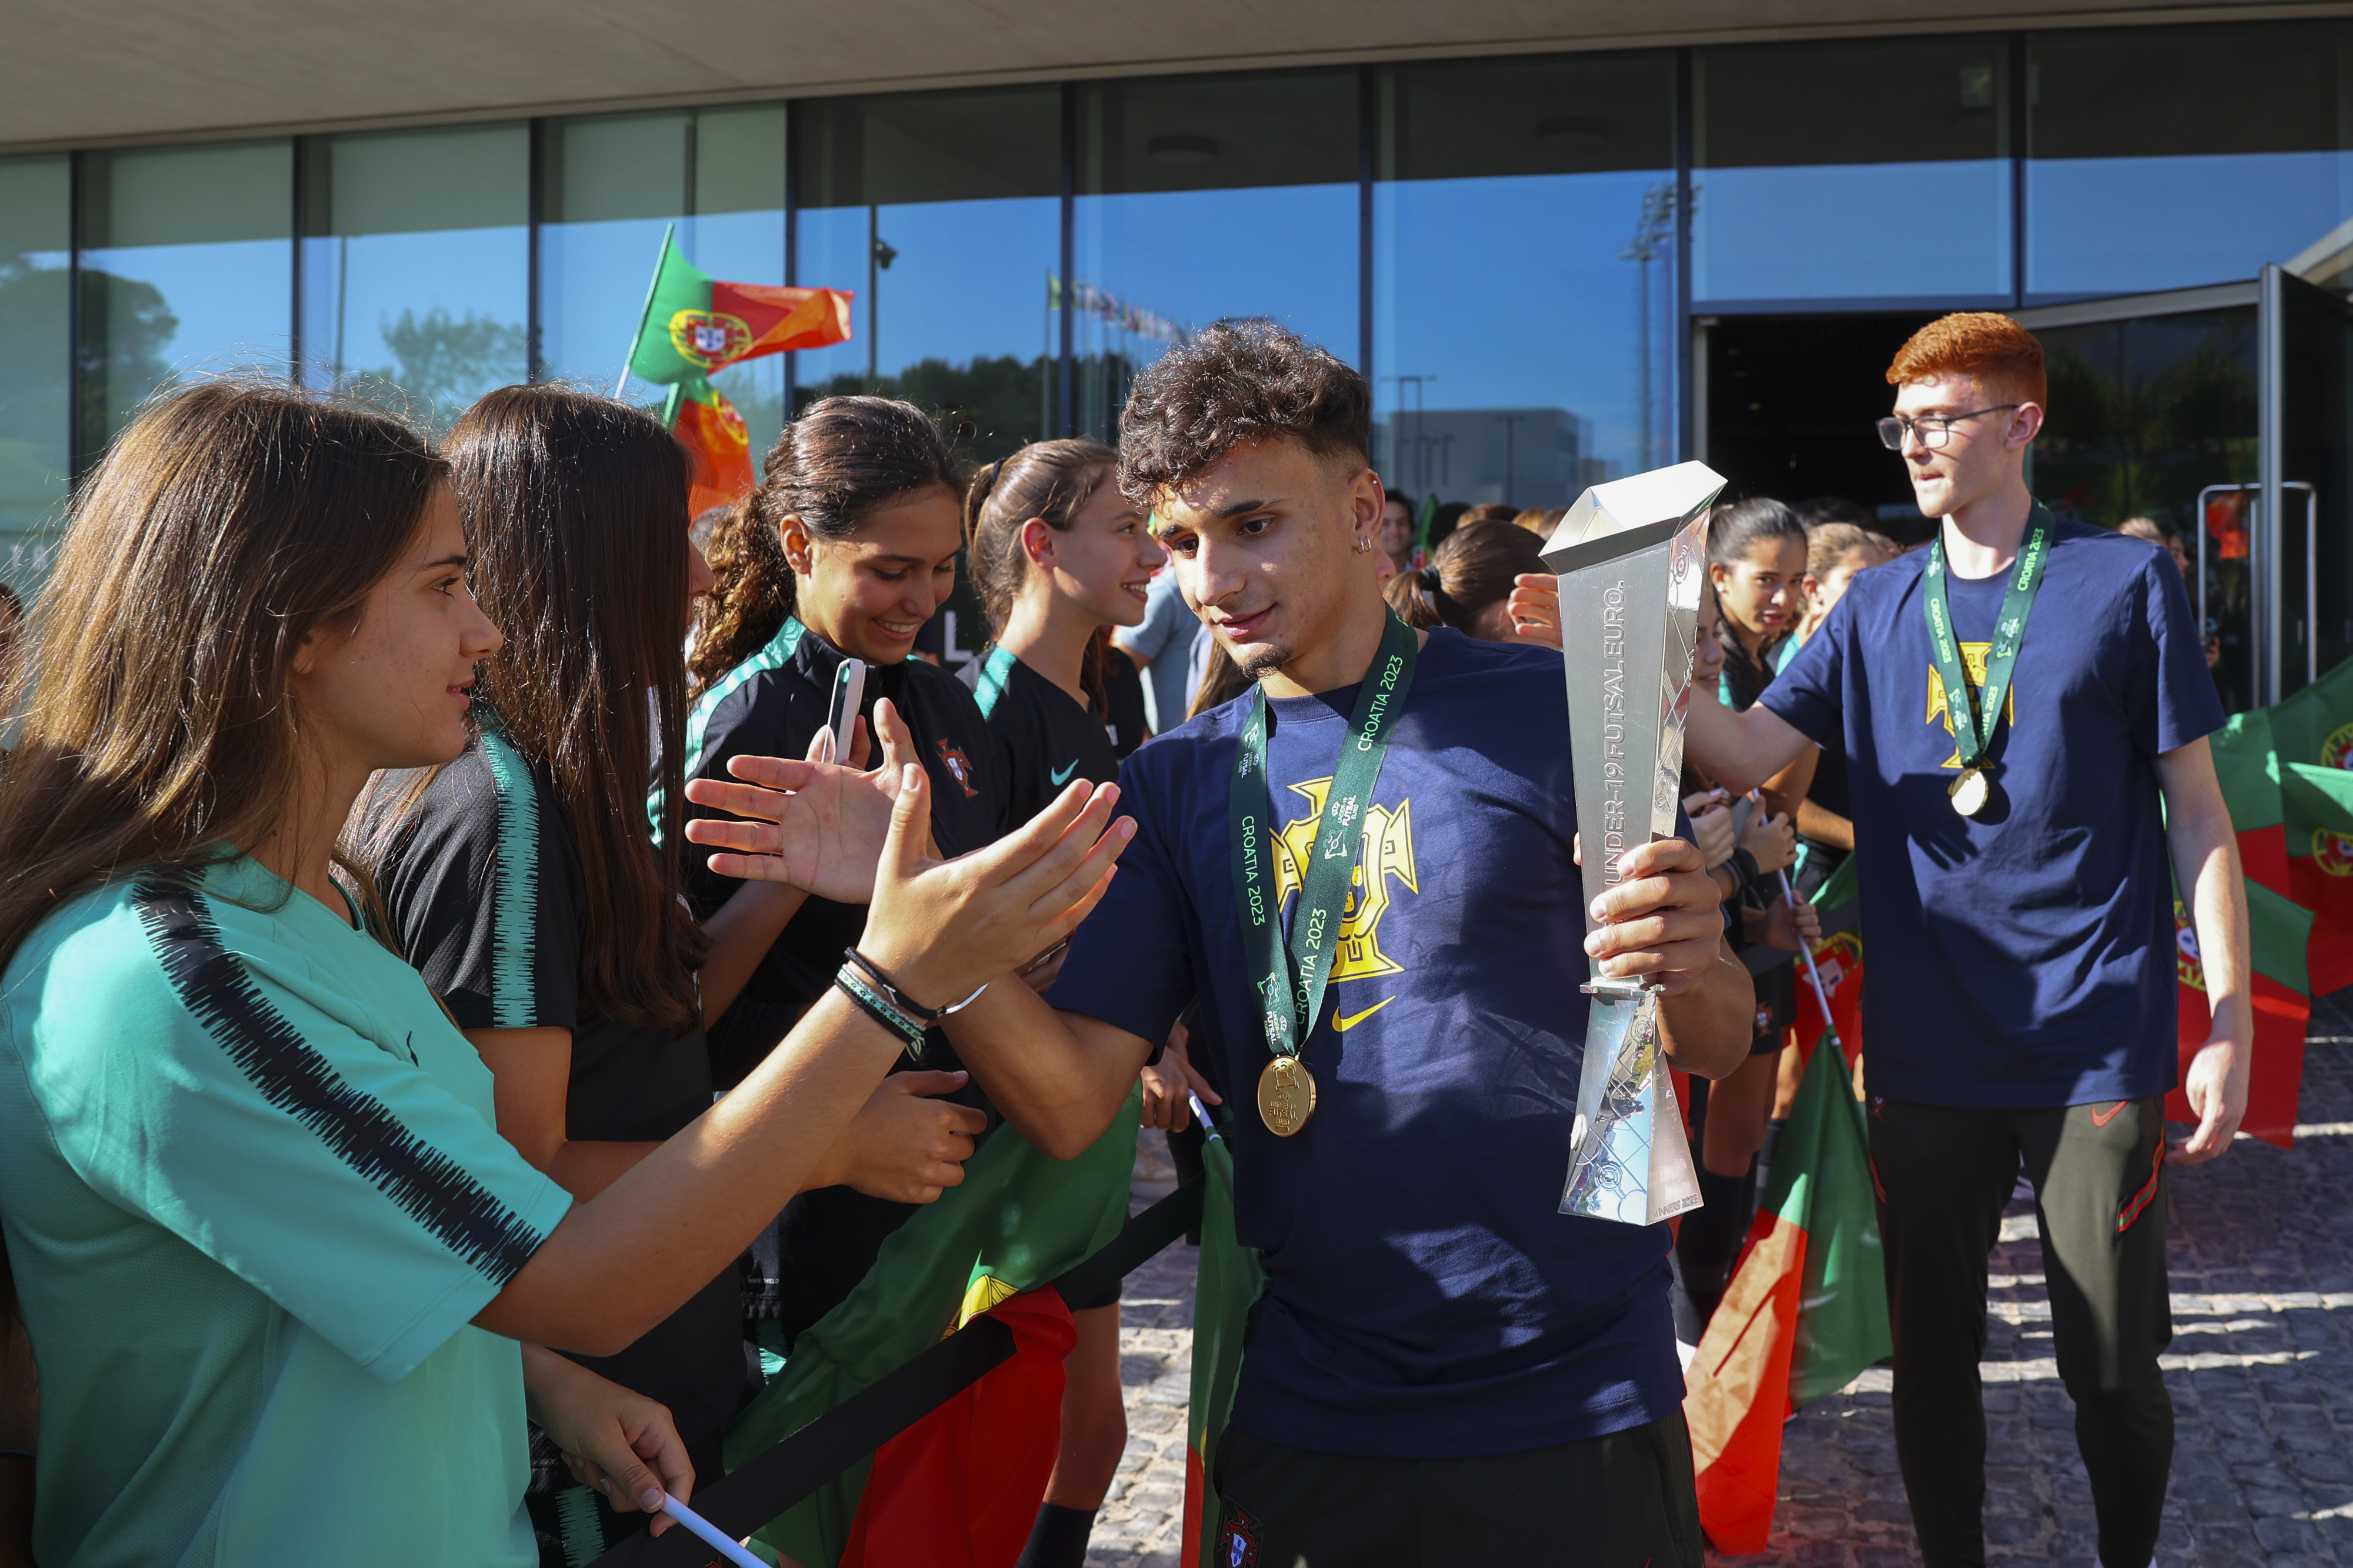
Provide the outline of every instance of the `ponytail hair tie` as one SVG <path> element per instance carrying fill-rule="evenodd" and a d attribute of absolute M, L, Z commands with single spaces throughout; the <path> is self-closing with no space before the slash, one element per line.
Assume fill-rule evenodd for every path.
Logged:
<path fill-rule="evenodd" d="M 1441 592 L 1441 574 L 1435 565 L 1425 565 L 1415 569 L 1416 577 L 1422 587 L 1432 595 Z"/>

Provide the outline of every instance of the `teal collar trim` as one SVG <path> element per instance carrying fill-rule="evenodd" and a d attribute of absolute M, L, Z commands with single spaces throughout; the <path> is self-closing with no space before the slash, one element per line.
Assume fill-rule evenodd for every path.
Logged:
<path fill-rule="evenodd" d="M 976 686 L 976 699 L 983 718 L 987 719 L 1005 692 L 1017 659 L 1009 650 L 999 645 L 991 648 Z"/>
<path fill-rule="evenodd" d="M 781 668 L 792 659 L 807 629 L 796 617 L 789 616 L 774 638 L 756 653 L 723 676 L 701 696 L 689 710 L 685 729 L 681 778 L 694 778 L 704 759 L 708 725 L 717 708 L 756 674 Z M 661 844 L 666 801 L 661 788 L 658 784 L 649 795 L 648 807 L 656 846 Z"/>

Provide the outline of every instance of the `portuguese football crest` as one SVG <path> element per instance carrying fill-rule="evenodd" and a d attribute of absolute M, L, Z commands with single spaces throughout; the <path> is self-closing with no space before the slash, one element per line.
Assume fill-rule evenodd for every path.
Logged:
<path fill-rule="evenodd" d="M 707 371 L 744 355 L 754 341 L 747 323 L 738 317 L 716 310 L 690 309 L 677 311 L 670 318 L 669 333 L 671 344 L 680 356 Z"/>
<path fill-rule="evenodd" d="M 2353 840 L 2316 829 L 2312 834 L 2312 858 L 2316 867 L 2332 877 L 2353 877 Z M 2326 767 L 2345 768 L 2353 763 L 2353 723 L 2334 730 L 2323 744 L 2319 763 Z"/>

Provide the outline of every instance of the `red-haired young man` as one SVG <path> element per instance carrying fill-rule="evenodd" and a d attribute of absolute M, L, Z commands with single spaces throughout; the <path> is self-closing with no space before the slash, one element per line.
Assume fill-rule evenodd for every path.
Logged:
<path fill-rule="evenodd" d="M 2242 870 L 2205 737 L 2224 722 L 2180 576 L 2162 550 L 2104 529 L 2056 519 L 2030 495 L 2023 468 L 2047 396 L 2040 343 L 2006 316 L 1968 312 L 1934 321 L 1905 344 L 1886 374 L 1897 395 L 1881 434 L 1905 458 L 1922 513 L 1942 521 L 1935 545 L 1857 576 L 1821 629 L 1752 709 L 1736 716 L 1694 692 L 1690 754 L 1726 784 L 1743 787 L 1778 771 L 1811 742 L 1847 754 L 1870 973 L 1864 1019 L 1869 1119 L 1895 1341 L 1894 1410 L 1899 1459 L 1926 1563 L 1983 1563 L 1984 1421 L 1979 1387 L 1988 1253 L 2021 1165 L 2035 1189 L 2060 1373 L 2077 1408 L 2077 1435 L 2092 1483 L 2103 1564 L 2142 1568 L 2157 1544 L 2174 1422 L 2157 1360 L 2170 1337 L 2165 1243 L 2163 1097 L 2177 1079 L 2172 874 L 2192 909 L 2215 1022 L 2185 1086 L 2200 1124 L 2169 1155 L 2189 1163 L 2221 1154 L 2244 1112 L 2252 1027 Z"/>

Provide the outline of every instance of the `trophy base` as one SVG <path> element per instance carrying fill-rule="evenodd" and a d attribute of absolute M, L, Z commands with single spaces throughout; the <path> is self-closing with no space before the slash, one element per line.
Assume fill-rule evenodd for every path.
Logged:
<path fill-rule="evenodd" d="M 1573 1154 L 1558 1212 L 1634 1225 L 1653 1225 L 1701 1204 L 1694 1166 L 1660 1047 L 1657 993 L 1627 982 L 1604 980 L 1584 987 L 1593 994 L 1575 1122 L 1572 1129 Z"/>

